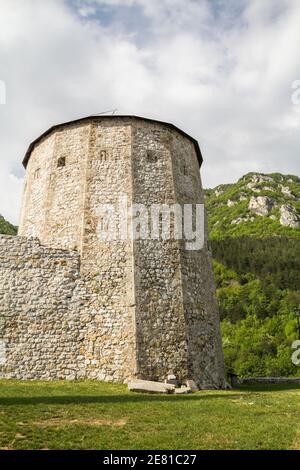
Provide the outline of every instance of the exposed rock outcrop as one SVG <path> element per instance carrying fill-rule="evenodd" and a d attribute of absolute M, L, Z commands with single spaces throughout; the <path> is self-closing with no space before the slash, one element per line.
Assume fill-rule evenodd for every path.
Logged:
<path fill-rule="evenodd" d="M 294 198 L 294 194 L 293 196 L 291 189 L 287 186 L 281 186 L 281 190 L 282 194 L 283 194 L 291 198 Z"/>
<path fill-rule="evenodd" d="M 289 235 L 291 230 L 299 230 L 300 206 L 300 177 L 292 175 L 283 175 L 279 173 L 265 174 L 251 172 L 239 179 L 235 184 L 220 184 L 207 193 L 207 210 L 214 237 L 232 236 L 232 232 L 236 235 L 242 235 L 247 232 L 247 222 L 250 226 L 249 233 L 257 233 L 272 236 L 277 233 Z M 217 194 L 221 195 L 218 199 L 214 196 Z M 234 225 L 234 231 L 231 230 Z"/>
<path fill-rule="evenodd" d="M 217 188 L 215 191 L 215 196 L 218 197 L 224 193 L 224 190 L 221 188 Z"/>
<path fill-rule="evenodd" d="M 241 223 L 250 221 L 254 221 L 255 219 L 254 217 L 246 216 L 244 217 L 239 217 L 235 219 L 234 218 L 231 222 L 231 225 L 239 225 Z"/>
<path fill-rule="evenodd" d="M 270 198 L 266 196 L 252 196 L 249 203 L 249 207 L 248 208 L 255 214 L 259 216 L 267 216 L 271 210 L 275 207 L 275 202 Z"/>
<path fill-rule="evenodd" d="M 280 224 L 287 227 L 294 228 L 300 228 L 300 217 L 297 213 L 293 206 L 289 205 L 282 205 L 280 209 L 280 213 L 281 215 L 280 220 Z"/>
<path fill-rule="evenodd" d="M 227 201 L 227 206 L 230 207 L 231 207 L 235 206 L 237 202 L 230 199 Z"/>
<path fill-rule="evenodd" d="M 261 189 L 260 188 L 256 188 L 256 186 L 260 184 L 273 182 L 273 178 L 269 176 L 260 174 L 255 174 L 257 175 L 253 175 L 250 181 L 246 186 L 249 189 L 251 189 L 257 192 L 260 192 Z"/>

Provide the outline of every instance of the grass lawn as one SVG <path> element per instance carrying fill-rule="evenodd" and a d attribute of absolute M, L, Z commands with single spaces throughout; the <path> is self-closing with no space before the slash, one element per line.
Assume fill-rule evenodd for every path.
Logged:
<path fill-rule="evenodd" d="M 79 382 L 26 382 L 1 380 L 0 385 L 0 448 L 7 449 L 187 449 L 300 449 L 300 388 L 272 386 L 249 387 L 228 391 L 203 391 L 187 396 L 135 394 L 128 392 L 126 386 L 122 385 L 87 381 Z"/>

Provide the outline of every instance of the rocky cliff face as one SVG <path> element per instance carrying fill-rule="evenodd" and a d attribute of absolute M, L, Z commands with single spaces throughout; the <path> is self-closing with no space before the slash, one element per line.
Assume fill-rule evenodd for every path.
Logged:
<path fill-rule="evenodd" d="M 270 174 L 249 173 L 243 177 L 235 184 L 220 185 L 213 189 L 206 190 L 206 200 L 210 229 L 212 238 L 217 238 L 221 236 L 262 235 L 279 234 L 300 237 L 300 178 L 292 175 Z"/>
<path fill-rule="evenodd" d="M 265 196 L 252 196 L 249 203 L 248 209 L 256 215 L 263 216 L 268 216 L 270 211 L 272 210 L 275 204 L 273 199 L 269 197 Z"/>

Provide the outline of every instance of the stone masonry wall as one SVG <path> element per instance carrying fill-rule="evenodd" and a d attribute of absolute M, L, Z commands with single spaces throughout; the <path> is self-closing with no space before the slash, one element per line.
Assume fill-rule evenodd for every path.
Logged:
<path fill-rule="evenodd" d="M 0 236 L 0 303 L 1 307 L 0 326 L 0 340 L 5 343 L 5 361 L 1 360 L 0 371 L 0 376 L 5 378 L 40 379 L 74 378 L 80 376 L 79 372 L 80 366 L 84 371 L 84 360 L 79 339 L 81 329 L 80 318 L 74 314 L 72 305 L 79 276 L 79 258 L 78 253 L 70 251 L 56 250 L 42 246 L 37 239 L 28 239 L 21 237 Z"/>
<path fill-rule="evenodd" d="M 182 380 L 188 377 L 193 377 L 201 388 L 218 388 L 224 386 L 224 373 L 218 310 L 212 267 L 212 261 L 207 242 L 207 227 L 205 227 L 205 244 L 201 250 L 187 251 L 183 240 L 138 240 L 134 242 L 135 264 L 135 283 L 137 311 L 137 329 L 138 371 L 142 377 L 163 380 L 167 371 L 173 373 Z M 137 123 L 133 128 L 133 198 L 136 203 L 144 203 L 149 209 L 152 204 L 181 204 L 204 204 L 204 198 L 195 148 L 191 141 L 163 127 L 153 124 L 141 125 Z"/>
<path fill-rule="evenodd" d="M 193 141 L 167 125 L 137 118 L 113 116 L 104 118 L 99 117 L 57 127 L 35 144 L 28 162 L 19 237 L 0 237 L 0 338 L 6 347 L 6 361 L 0 364 L 0 376 L 35 379 L 76 378 L 122 381 L 131 377 L 164 380 L 169 373 L 175 373 L 180 380 L 192 378 L 203 388 L 224 386 L 224 374 L 218 314 L 210 255 L 207 240 L 201 251 L 186 251 L 183 240 L 133 240 L 129 238 L 106 241 L 99 238 L 99 230 L 107 223 L 99 210 L 102 204 L 110 204 L 118 210 L 120 197 L 127 196 L 127 203 L 143 203 L 149 210 L 152 204 L 203 203 L 203 197 L 196 151 Z"/>
<path fill-rule="evenodd" d="M 82 234 L 85 179 L 85 164 L 88 153 L 88 149 L 90 130 L 90 124 L 84 124 L 73 126 L 69 126 L 45 138 L 34 148 L 26 170 L 25 188 L 19 232 L 20 236 L 38 237 L 42 243 L 53 247 L 73 249 L 80 248 Z M 60 158 L 65 158 L 65 166 L 58 166 Z"/>
<path fill-rule="evenodd" d="M 187 362 L 186 331 L 182 298 L 182 287 L 179 245 L 178 240 L 136 240 L 134 244 L 136 305 L 138 368 L 139 373 L 142 378 L 151 378 L 155 380 L 163 380 L 167 373 L 175 373 L 178 378 L 182 380 L 188 377 Z M 172 204 L 176 202 L 173 182 L 171 149 L 173 134 L 167 129 L 154 124 L 142 125 L 138 122 L 133 128 L 133 198 L 136 204 L 143 203 L 149 210 L 153 204 Z"/>
<path fill-rule="evenodd" d="M 131 127 L 129 122 L 116 120 L 103 123 L 95 120 L 91 124 L 89 148 L 89 154 L 86 161 L 85 190 L 85 199 L 83 216 L 84 224 L 82 234 L 82 262 L 81 273 L 87 285 L 92 285 L 95 293 L 86 315 L 95 315 L 98 323 L 96 328 L 93 319 L 87 325 L 93 350 L 92 358 L 94 366 L 116 381 L 134 375 L 136 370 L 134 288 L 132 269 L 133 263 L 132 244 L 131 240 L 113 240 L 107 241 L 99 239 L 99 230 L 102 224 L 106 222 L 99 210 L 101 204 L 111 204 L 117 208 L 119 204 L 119 197 L 125 195 L 132 201 L 131 174 Z M 98 329 L 105 331 L 105 335 L 99 336 Z"/>
<path fill-rule="evenodd" d="M 40 244 L 39 240 L 22 237 L 0 236 L 0 339 L 2 355 L 0 359 L 0 378 L 39 379 L 80 379 L 84 378 L 113 381 L 122 381 L 134 375 L 135 364 L 130 363 L 130 342 L 126 340 L 130 335 L 130 330 L 117 315 L 104 294 L 100 298 L 101 281 L 80 276 L 80 255 L 75 251 L 49 248 Z"/>
<path fill-rule="evenodd" d="M 204 234 L 204 247 L 200 250 L 187 250 L 181 243 L 180 252 L 180 259 L 184 313 L 187 330 L 188 368 L 190 376 L 198 377 L 198 385 L 202 388 L 218 388 L 224 386 L 224 377 L 223 356 L 221 344 L 220 324 L 212 264 L 212 258 L 209 246 L 207 222 L 205 217 Z M 173 172 L 173 178 L 176 195 L 176 200 L 183 204 L 204 204 L 204 196 L 198 164 L 193 146 L 190 140 L 174 138 L 172 142 Z"/>

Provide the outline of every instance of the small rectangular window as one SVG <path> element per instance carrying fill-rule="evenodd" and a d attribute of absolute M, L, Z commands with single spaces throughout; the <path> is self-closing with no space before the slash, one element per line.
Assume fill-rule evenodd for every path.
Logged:
<path fill-rule="evenodd" d="M 60 157 L 57 162 L 57 168 L 61 168 L 66 166 L 66 157 Z"/>
<path fill-rule="evenodd" d="M 34 174 L 34 178 L 35 180 L 39 178 L 40 174 L 40 169 L 39 168 L 35 170 Z"/>
<path fill-rule="evenodd" d="M 186 162 L 184 161 L 180 161 L 179 166 L 180 173 L 185 176 L 189 175 L 188 174 L 188 166 Z"/>
<path fill-rule="evenodd" d="M 100 161 L 105 162 L 108 160 L 108 152 L 106 150 L 102 150 L 101 152 L 100 150 Z"/>

